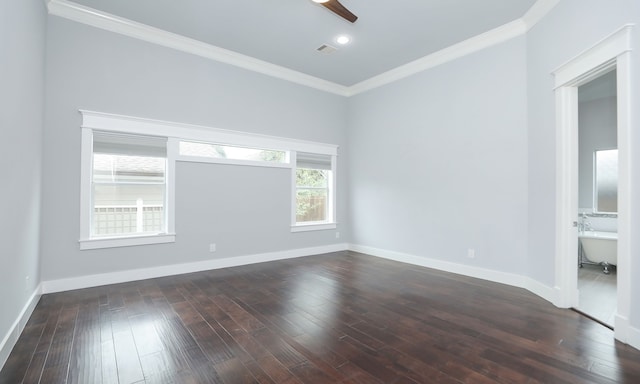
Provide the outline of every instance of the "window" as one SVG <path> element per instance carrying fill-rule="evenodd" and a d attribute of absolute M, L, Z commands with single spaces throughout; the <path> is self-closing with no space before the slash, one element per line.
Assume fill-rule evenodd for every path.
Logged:
<path fill-rule="evenodd" d="M 334 217 L 334 197 L 333 187 L 334 183 L 333 162 L 333 156 L 329 155 L 301 152 L 297 152 L 296 157 L 295 180 L 295 225 L 300 230 L 335 228 Z M 309 226 L 323 226 L 321 228 Z"/>
<path fill-rule="evenodd" d="M 93 204 L 91 228 L 91 237 L 116 236 L 165 233 L 166 229 L 164 214 L 166 183 L 166 139 L 97 132 L 95 132 L 93 138 L 92 199 Z"/>
<path fill-rule="evenodd" d="M 213 142 L 180 140 L 177 160 L 183 161 L 200 162 L 256 166 L 283 167 L 292 169 L 292 232 L 329 229 L 336 228 L 334 195 L 336 147 L 313 143 L 281 140 L 269 140 L 264 147 L 249 147 L 256 138 L 245 133 L 235 144 L 222 144 Z M 297 146 L 302 146 L 310 152 L 294 150 Z M 287 151 L 275 148 L 293 148 Z M 256 144 L 260 144 L 258 139 Z"/>
<path fill-rule="evenodd" d="M 611 150 L 601 150 L 595 151 L 595 165 L 594 169 L 595 173 L 594 178 L 595 190 L 595 212 L 602 213 L 617 213 L 618 209 L 617 205 L 618 199 L 618 149 Z"/>
<path fill-rule="evenodd" d="M 89 249 L 175 242 L 175 170 L 177 161 L 241 165 L 248 166 L 286 168 L 292 173 L 288 196 L 274 196 L 278 199 L 290 199 L 291 212 L 282 212 L 290 215 L 291 232 L 336 229 L 335 189 L 337 149 L 336 145 L 291 139 L 184 124 L 81 110 L 82 118 L 80 239 L 80 249 Z"/>
<path fill-rule="evenodd" d="M 179 148 L 179 154 L 182 156 L 190 156 L 214 159 L 224 159 L 255 162 L 280 163 L 288 163 L 288 155 L 286 151 L 275 150 L 271 149 L 260 149 L 209 143 L 184 141 L 180 141 Z"/>
<path fill-rule="evenodd" d="M 167 206 L 167 138 L 109 132 L 87 130 L 86 134 L 90 137 L 91 146 L 89 174 L 90 182 L 87 217 L 83 224 L 89 228 L 84 228 L 85 234 L 81 240 L 81 249 L 101 248 L 109 246 L 132 245 L 170 241 L 173 239 L 147 239 L 151 237 L 161 237 L 168 233 Z"/>

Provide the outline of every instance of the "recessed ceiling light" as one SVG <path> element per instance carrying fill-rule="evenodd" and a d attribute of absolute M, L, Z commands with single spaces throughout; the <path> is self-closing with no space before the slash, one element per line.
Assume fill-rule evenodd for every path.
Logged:
<path fill-rule="evenodd" d="M 325 3 L 329 1 L 330 0 L 312 0 L 313 2 L 320 3 Z"/>
<path fill-rule="evenodd" d="M 351 41 L 350 37 L 349 37 L 345 35 L 341 35 L 336 38 L 336 42 L 341 45 L 343 45 L 347 44 Z"/>

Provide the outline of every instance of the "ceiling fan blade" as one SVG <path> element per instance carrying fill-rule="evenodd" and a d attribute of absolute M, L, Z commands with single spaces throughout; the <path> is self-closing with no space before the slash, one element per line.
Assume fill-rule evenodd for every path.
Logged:
<path fill-rule="evenodd" d="M 324 3 L 320 4 L 325 7 L 339 16 L 353 23 L 359 18 L 341 4 L 338 0 L 330 0 Z"/>

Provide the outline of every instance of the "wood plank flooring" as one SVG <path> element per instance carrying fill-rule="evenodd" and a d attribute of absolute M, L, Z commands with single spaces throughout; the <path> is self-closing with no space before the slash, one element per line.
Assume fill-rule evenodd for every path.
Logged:
<path fill-rule="evenodd" d="M 636 383 L 640 382 L 640 351 L 615 341 L 611 330 L 572 311 L 557 308 L 525 290 L 349 252 L 338 253 L 245 266 L 46 295 L 40 301 L 0 375 L 0 383 L 241 383 Z"/>

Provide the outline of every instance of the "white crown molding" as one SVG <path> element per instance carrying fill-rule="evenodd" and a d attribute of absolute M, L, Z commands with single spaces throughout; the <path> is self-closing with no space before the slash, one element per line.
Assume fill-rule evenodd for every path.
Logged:
<path fill-rule="evenodd" d="M 347 91 L 349 97 L 390 83 L 446 63 L 456 59 L 506 41 L 524 34 L 534 26 L 561 1 L 559 0 L 537 0 L 523 17 L 461 42 L 376 76 L 349 87 Z"/>
<path fill-rule="evenodd" d="M 216 46 L 107 13 L 66 0 L 45 0 L 50 14 L 102 29 L 224 63 L 248 70 L 342 96 L 352 96 L 399 80 L 524 34 L 545 16 L 561 0 L 538 0 L 523 17 L 489 31 L 466 40 L 351 86 L 345 86 L 312 76 Z"/>
<path fill-rule="evenodd" d="M 519 36 L 526 32 L 526 26 L 522 20 L 519 19 L 489 31 L 443 49 L 434 53 L 378 75 L 349 87 L 348 92 L 349 96 L 358 94 L 399 80 L 435 67 L 486 48 Z"/>
<path fill-rule="evenodd" d="M 293 70 L 258 59 L 196 40 L 101 11 L 66 0 L 46 0 L 47 7 L 50 14 L 95 27 L 162 46 L 174 49 L 255 72 L 335 94 L 345 96 L 347 92 L 347 87 Z"/>
<path fill-rule="evenodd" d="M 533 5 L 522 18 L 522 19 L 525 24 L 528 32 L 534 26 L 560 2 L 560 0 L 537 0 Z"/>

